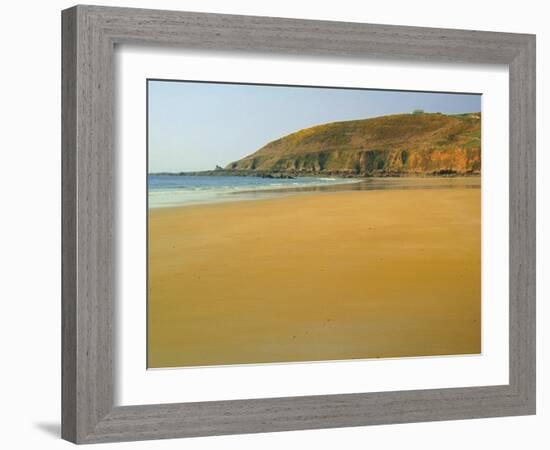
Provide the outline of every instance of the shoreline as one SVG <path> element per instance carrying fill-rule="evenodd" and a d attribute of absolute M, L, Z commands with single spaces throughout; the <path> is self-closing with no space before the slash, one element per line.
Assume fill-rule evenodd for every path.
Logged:
<path fill-rule="evenodd" d="M 428 189 L 481 188 L 481 177 L 477 176 L 459 177 L 432 177 L 379 177 L 357 178 L 343 178 L 331 177 L 317 178 L 320 183 L 314 183 L 298 185 L 267 185 L 259 187 L 248 187 L 225 189 L 202 190 L 203 200 L 186 201 L 185 195 L 197 195 L 196 191 L 174 190 L 165 191 L 148 189 L 149 203 L 149 209 L 157 209 L 185 207 L 203 204 L 214 204 L 240 201 L 261 200 L 276 197 L 296 194 L 365 190 L 373 191 L 379 190 Z M 151 195 L 165 192 L 179 195 L 179 201 L 174 200 L 173 204 L 163 204 L 151 205 Z"/>

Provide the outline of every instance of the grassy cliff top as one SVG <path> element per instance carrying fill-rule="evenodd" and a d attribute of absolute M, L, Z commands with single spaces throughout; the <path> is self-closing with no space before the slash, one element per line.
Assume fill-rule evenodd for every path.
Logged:
<path fill-rule="evenodd" d="M 463 149 L 480 149 L 481 113 L 471 113 L 456 115 L 448 115 L 437 113 L 417 113 L 415 114 L 398 114 L 360 120 L 343 121 L 324 124 L 297 131 L 267 144 L 255 152 L 238 161 L 229 164 L 225 169 L 264 170 L 287 170 L 297 165 L 297 161 L 320 155 L 332 161 L 331 170 L 347 170 L 354 159 L 348 157 L 351 153 L 404 151 L 408 153 L 433 151 L 448 152 Z"/>

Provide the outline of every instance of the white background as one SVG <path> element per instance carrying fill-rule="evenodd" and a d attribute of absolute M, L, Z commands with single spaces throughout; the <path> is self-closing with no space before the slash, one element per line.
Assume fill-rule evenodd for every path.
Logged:
<path fill-rule="evenodd" d="M 338 61 L 318 59 L 298 60 L 294 58 L 267 56 L 250 56 L 221 53 L 197 54 L 193 52 L 122 46 L 118 48 L 116 57 L 117 201 L 120 206 L 116 235 L 119 280 L 116 293 L 115 359 L 115 400 L 118 405 L 274 397 L 508 384 L 508 217 L 508 70 L 502 66 L 400 63 L 384 61 Z M 219 367 L 186 368 L 177 370 L 146 370 L 146 224 L 144 219 L 146 194 L 143 179 L 146 169 L 146 112 L 145 79 L 162 77 L 172 79 L 273 83 L 301 85 L 389 88 L 482 93 L 482 228 L 482 355 L 381 359 L 329 362 L 282 364 L 238 365 Z"/>
<path fill-rule="evenodd" d="M 0 29 L 2 50 L 1 90 L 2 173 L 0 177 L 3 212 L 0 231 L 2 302 L 0 336 L 2 363 L 0 390 L 2 424 L 1 445 L 6 448 L 69 448 L 70 444 L 59 440 L 60 391 L 60 9 L 71 6 L 71 2 L 53 0 L 46 2 L 32 1 L 3 4 Z M 296 432 L 105 445 L 101 447 L 134 448 L 239 449 L 320 448 L 406 448 L 439 449 L 490 448 L 507 449 L 547 447 L 550 397 L 544 378 L 548 365 L 544 356 L 550 339 L 548 313 L 543 301 L 548 295 L 548 252 L 549 238 L 542 231 L 549 226 L 548 208 L 542 206 L 550 185 L 541 177 L 550 160 L 542 151 L 548 144 L 548 133 L 542 126 L 550 121 L 548 81 L 548 42 L 550 38 L 544 2 L 533 0 L 518 2 L 466 0 L 451 4 L 439 1 L 409 1 L 365 2 L 342 0 L 337 2 L 268 0 L 260 2 L 251 0 L 139 1 L 105 1 L 101 4 L 275 16 L 533 33 L 537 34 L 538 212 L 538 416 Z"/>

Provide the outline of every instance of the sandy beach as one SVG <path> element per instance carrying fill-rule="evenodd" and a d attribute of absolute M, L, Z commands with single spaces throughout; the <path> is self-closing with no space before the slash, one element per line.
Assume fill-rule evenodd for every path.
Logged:
<path fill-rule="evenodd" d="M 456 188 L 308 193 L 261 200 L 153 209 L 149 211 L 148 288 L 148 367 L 164 367 L 371 358 L 480 353 L 481 283 L 481 190 Z"/>

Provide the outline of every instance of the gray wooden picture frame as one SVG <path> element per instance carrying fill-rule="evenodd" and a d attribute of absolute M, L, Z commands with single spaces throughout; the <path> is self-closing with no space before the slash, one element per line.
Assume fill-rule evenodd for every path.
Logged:
<path fill-rule="evenodd" d="M 241 16 L 89 6 L 77 6 L 62 11 L 62 438 L 77 443 L 88 443 L 261 432 L 535 414 L 535 39 L 534 35 Z M 362 59 L 374 57 L 423 61 L 500 64 L 509 66 L 510 209 L 509 314 L 509 385 L 386 392 L 132 406 L 115 406 L 113 390 L 114 232 L 114 138 L 113 121 L 114 49 L 117 44 L 150 44 L 200 50 L 215 50 Z"/>

